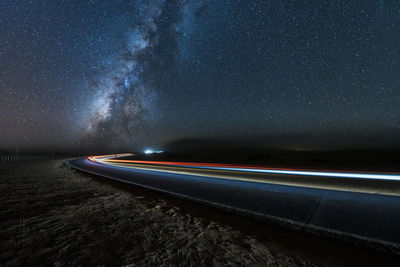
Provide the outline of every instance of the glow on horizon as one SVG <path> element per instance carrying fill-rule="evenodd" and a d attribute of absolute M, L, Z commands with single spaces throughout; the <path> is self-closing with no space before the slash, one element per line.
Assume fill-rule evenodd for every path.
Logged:
<path fill-rule="evenodd" d="M 160 150 L 157 150 L 149 149 L 150 148 L 144 150 L 145 155 L 146 154 L 155 154 L 158 153 L 156 154 L 161 153 L 164 151 Z"/>

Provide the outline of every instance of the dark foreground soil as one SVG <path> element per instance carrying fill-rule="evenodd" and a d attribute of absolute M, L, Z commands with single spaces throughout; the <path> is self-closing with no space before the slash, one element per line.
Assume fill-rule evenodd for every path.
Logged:
<path fill-rule="evenodd" d="M 63 160 L 33 160 L 0 164 L 0 264 L 8 266 L 63 265 L 144 266 L 178 265 L 207 266 L 236 265 L 253 266 L 343 266 L 390 265 L 396 261 L 395 256 L 382 254 L 369 249 L 290 231 L 193 203 L 189 203 L 160 194 L 86 175 L 75 171 L 66 166 Z"/>

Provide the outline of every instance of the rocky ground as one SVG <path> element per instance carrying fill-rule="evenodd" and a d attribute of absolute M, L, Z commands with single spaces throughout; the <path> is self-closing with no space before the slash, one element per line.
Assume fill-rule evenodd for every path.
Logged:
<path fill-rule="evenodd" d="M 336 241 L 313 237 L 271 226 L 207 207 L 126 185 L 107 181 L 77 172 L 66 166 L 63 160 L 32 160 L 0 164 L 0 264 L 8 266 L 63 265 L 144 266 L 176 265 L 211 266 L 231 265 L 260 266 L 304 266 L 373 265 L 380 263 L 387 265 L 395 262 L 393 256 L 381 255 L 377 252 L 340 243 Z"/>

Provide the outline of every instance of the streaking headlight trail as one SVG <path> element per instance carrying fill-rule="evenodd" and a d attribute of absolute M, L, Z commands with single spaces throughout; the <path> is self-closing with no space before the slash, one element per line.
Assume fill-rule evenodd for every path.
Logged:
<path fill-rule="evenodd" d="M 212 163 L 157 161 L 145 160 L 134 160 L 129 153 L 112 155 L 92 156 L 87 159 L 72 160 L 69 164 L 76 169 L 106 178 L 185 199 L 256 217 L 311 230 L 326 232 L 336 235 L 362 239 L 387 245 L 393 243 L 397 249 L 400 242 L 400 235 L 398 231 L 400 208 L 400 174 L 393 172 L 343 171 L 339 170 L 303 169 Z"/>
<path fill-rule="evenodd" d="M 204 163 L 182 162 L 153 161 L 133 160 L 118 160 L 117 158 L 129 156 L 133 154 L 126 153 L 124 154 L 98 156 L 92 156 L 87 159 L 101 163 L 112 165 L 116 163 L 120 163 L 143 164 L 151 166 L 166 166 L 186 168 L 190 168 L 214 170 L 220 170 L 240 172 L 275 174 L 288 175 L 311 176 L 327 177 L 360 179 L 379 180 L 385 180 L 400 181 L 400 175 L 396 174 L 370 173 L 337 172 L 316 170 L 315 171 L 307 170 L 286 169 L 272 168 L 265 168 L 250 166 L 232 165 L 226 164 Z"/>

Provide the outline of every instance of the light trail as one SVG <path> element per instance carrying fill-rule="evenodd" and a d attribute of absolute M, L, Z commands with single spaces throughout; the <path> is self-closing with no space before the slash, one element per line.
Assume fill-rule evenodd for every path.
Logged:
<path fill-rule="evenodd" d="M 117 158 L 130 156 L 134 155 L 131 153 L 123 153 L 119 154 L 112 154 L 106 155 L 94 156 L 90 156 L 87 158 L 91 161 L 95 162 L 99 162 L 104 163 L 106 160 L 114 158 Z"/>
<path fill-rule="evenodd" d="M 300 227 L 306 227 L 313 231 L 323 231 L 352 238 L 356 237 L 370 241 L 379 242 L 394 242 L 396 249 L 400 243 L 400 237 L 397 233 L 400 217 L 395 215 L 400 213 L 400 175 L 396 173 L 360 172 L 347 172 L 322 170 L 291 169 L 260 166 L 248 166 L 228 164 L 158 161 L 132 160 L 122 159 L 133 154 L 126 153 L 113 155 L 92 156 L 87 159 L 77 159 L 68 163 L 75 169 L 114 180 L 157 191 L 190 200 L 253 216 Z"/>
<path fill-rule="evenodd" d="M 133 154 L 127 153 L 123 154 L 96 156 L 92 156 L 87 159 L 109 165 L 116 165 L 115 163 L 141 164 L 151 166 L 166 166 L 193 169 L 220 170 L 224 171 L 245 172 L 254 173 L 277 174 L 287 175 L 308 176 L 328 177 L 361 179 L 376 180 L 400 181 L 400 175 L 396 174 L 372 173 L 366 173 L 338 172 L 315 170 L 288 169 L 280 168 L 269 168 L 253 166 L 232 165 L 228 164 L 204 163 L 182 162 L 153 161 L 135 160 L 128 160 L 116 159 L 122 157 L 130 156 Z"/>

